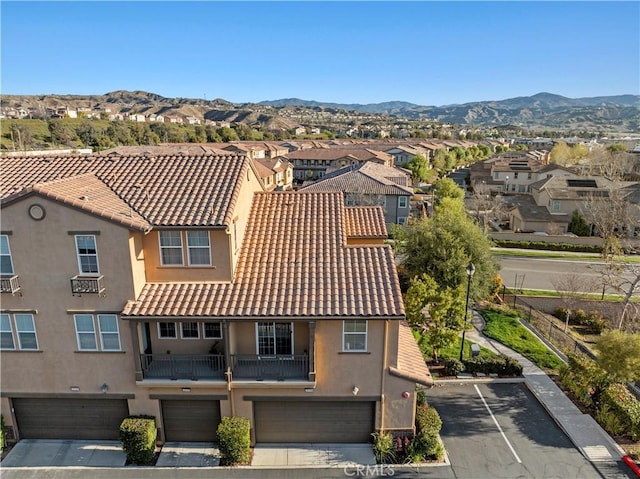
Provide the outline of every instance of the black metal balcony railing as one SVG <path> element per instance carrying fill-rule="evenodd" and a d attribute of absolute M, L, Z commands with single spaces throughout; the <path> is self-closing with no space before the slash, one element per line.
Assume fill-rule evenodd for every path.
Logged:
<path fill-rule="evenodd" d="M 96 294 L 100 295 L 104 293 L 105 289 L 104 284 L 104 278 L 102 275 L 98 276 L 85 276 L 75 275 L 71 280 L 71 284 L 72 294 Z"/>
<path fill-rule="evenodd" d="M 225 379 L 224 355 L 219 354 L 213 355 L 190 355 L 168 354 L 140 354 L 142 367 L 143 379 L 189 379 L 193 380 L 204 379 Z"/>
<path fill-rule="evenodd" d="M 9 293 L 14 294 L 20 291 L 20 286 L 18 280 L 18 275 L 13 275 L 11 276 L 8 275 L 0 277 L 0 293 Z"/>
<path fill-rule="evenodd" d="M 233 379 L 274 380 L 300 379 L 305 380 L 308 378 L 308 355 L 296 355 L 267 357 L 255 355 L 231 355 Z"/>

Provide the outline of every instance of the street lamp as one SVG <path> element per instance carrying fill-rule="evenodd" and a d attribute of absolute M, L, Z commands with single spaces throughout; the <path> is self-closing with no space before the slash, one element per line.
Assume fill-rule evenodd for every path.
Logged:
<path fill-rule="evenodd" d="M 463 330 L 462 336 L 462 340 L 460 352 L 460 361 L 463 361 L 463 356 L 465 336 L 466 328 L 468 313 L 468 309 L 470 290 L 471 281 L 473 276 L 475 272 L 475 266 L 473 263 L 469 263 L 466 269 L 466 271 L 468 278 L 465 307 L 465 314 Z"/>

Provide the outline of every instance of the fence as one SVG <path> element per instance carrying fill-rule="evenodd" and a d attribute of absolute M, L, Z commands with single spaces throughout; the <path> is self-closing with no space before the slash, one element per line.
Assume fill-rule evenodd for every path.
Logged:
<path fill-rule="evenodd" d="M 597 358 L 592 351 L 583 343 L 564 332 L 564 326 L 558 325 L 554 319 L 545 313 L 536 309 L 522 297 L 515 295 L 503 295 L 503 300 L 512 307 L 527 314 L 524 319 L 531 325 L 545 338 L 557 347 L 561 351 L 565 353 L 583 354 L 593 359 Z"/>

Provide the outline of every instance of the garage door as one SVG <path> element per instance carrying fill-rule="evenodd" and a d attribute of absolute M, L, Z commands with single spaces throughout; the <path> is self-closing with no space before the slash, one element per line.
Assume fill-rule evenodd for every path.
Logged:
<path fill-rule="evenodd" d="M 254 414 L 256 442 L 298 443 L 302 442 L 329 443 L 358 443 L 369 442 L 375 429 L 375 402 L 360 402 L 298 401 L 287 402 L 254 401 Z"/>
<path fill-rule="evenodd" d="M 18 428 L 21 438 L 44 439 L 85 439 L 118 440 L 120 425 L 123 419 L 129 415 L 127 400 L 113 399 L 58 399 L 36 398 L 16 398 L 12 400 Z"/>
<path fill-rule="evenodd" d="M 164 424 L 165 441 L 182 442 L 209 442 L 217 440 L 217 428 L 221 420 L 220 409 L 220 402 L 209 400 L 162 400 L 163 426 Z"/>

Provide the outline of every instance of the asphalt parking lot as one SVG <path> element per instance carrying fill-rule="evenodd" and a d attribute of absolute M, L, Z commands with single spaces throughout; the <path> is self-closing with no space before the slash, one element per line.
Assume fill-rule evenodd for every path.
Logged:
<path fill-rule="evenodd" d="M 427 394 L 429 404 L 437 409 L 443 421 L 441 435 L 449 456 L 455 477 L 461 479 L 529 478 L 534 479 L 592 479 L 604 477 L 596 467 L 581 454 L 535 398 L 524 383 L 452 383 L 432 387 Z M 629 477 L 621 470 L 619 475 L 606 477 Z"/>

